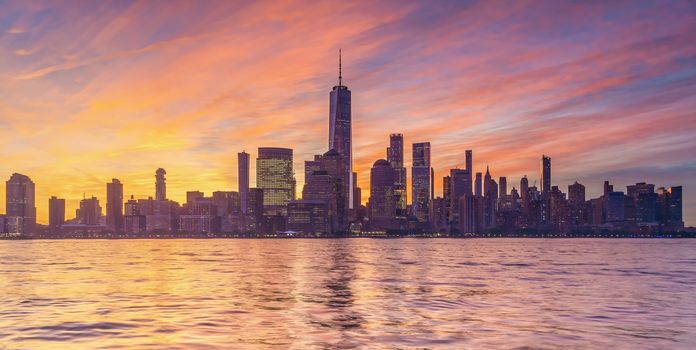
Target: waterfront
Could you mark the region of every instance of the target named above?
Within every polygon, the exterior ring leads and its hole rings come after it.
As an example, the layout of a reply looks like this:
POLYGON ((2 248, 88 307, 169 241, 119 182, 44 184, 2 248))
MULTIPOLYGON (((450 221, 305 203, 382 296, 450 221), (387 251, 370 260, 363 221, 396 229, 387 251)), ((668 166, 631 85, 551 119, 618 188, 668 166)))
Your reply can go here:
POLYGON ((623 349, 660 348, 691 349, 696 347, 696 303, 693 290, 696 280, 696 240, 643 239, 442 239, 376 239, 114 240, 50 240, 0 241, 0 349, 191 348, 275 348, 279 349, 336 348, 402 349, 407 348, 478 349, 505 348, 611 348, 623 349))

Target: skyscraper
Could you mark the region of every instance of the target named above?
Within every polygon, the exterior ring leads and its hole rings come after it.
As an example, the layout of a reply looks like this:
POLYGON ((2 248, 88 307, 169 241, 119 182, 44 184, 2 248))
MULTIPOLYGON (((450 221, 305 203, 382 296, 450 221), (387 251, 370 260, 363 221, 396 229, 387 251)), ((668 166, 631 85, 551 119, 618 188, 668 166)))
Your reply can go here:
POLYGON ((468 185, 467 194, 473 194, 473 188, 472 190, 473 183, 472 179, 473 173, 473 151, 471 150, 466 150, 465 153, 465 159, 466 169, 468 172, 468 185))
POLYGON ((335 150, 332 149, 322 155, 316 155, 314 161, 306 161, 306 170, 305 185, 303 188, 302 199, 309 200, 321 200, 326 202, 329 219, 329 230, 333 232, 346 229, 348 221, 347 211, 348 205, 348 193, 345 192, 346 187, 344 185, 346 182, 343 166, 343 157, 335 150))
POLYGON ((119 232, 123 230, 123 186, 118 179, 112 179, 112 182, 106 184, 107 189, 106 218, 106 224, 109 230, 119 232))
POLYGON ((406 176, 406 169, 404 166, 403 138, 403 134, 390 134, 390 145, 387 149, 387 159, 395 172, 395 182, 394 189, 397 200, 396 207, 397 205, 397 216, 406 217, 407 201, 406 176))
POLYGON ((352 129, 351 100, 351 92, 347 87, 342 84, 341 53, 339 49, 339 76, 338 85, 334 86, 330 94, 329 139, 329 149, 335 149, 343 158, 344 164, 345 178, 350 180, 346 184, 346 191, 350 196, 349 201, 350 209, 353 209, 353 188, 354 186, 352 174, 352 129))
POLYGON ((429 202, 432 195, 432 179, 430 145, 429 141, 428 142, 414 143, 412 155, 413 159, 412 168, 412 207, 413 213, 420 222, 428 221, 429 217, 429 202))
POLYGON ((481 196, 483 195, 482 188, 482 174, 481 172, 477 172, 476 174, 475 181, 475 189, 474 194, 477 196, 481 196))
POLYGON ((499 179, 499 196, 502 197, 507 195, 507 178, 503 176, 502 175, 499 179))
POLYGON ((240 210, 243 214, 247 213, 248 202, 249 184, 249 154, 243 151, 244 152, 238 153, 238 187, 240 199, 240 210))
POLYGON ((35 191, 35 185, 28 176, 21 174, 13 173, 10 178, 6 183, 6 222, 8 233, 25 234, 31 233, 34 229, 36 222, 35 191))
POLYGON ((65 199, 60 199, 55 196, 49 197, 49 230, 53 233, 61 228, 65 221, 65 199))
POLYGON ((155 199, 161 201, 166 200, 166 178, 165 180, 166 171, 162 168, 160 168, 156 170, 156 194, 155 199))
POLYGON ((99 203, 99 201, 95 196, 90 198, 86 198, 80 201, 80 206, 77 212, 77 218, 79 223, 85 225, 92 226, 100 224, 102 213, 102 209, 99 203))
POLYGON ((370 225, 371 229, 382 229, 384 230, 392 228, 395 222, 396 214, 396 197, 394 193, 394 184, 396 176, 395 172, 387 160, 381 159, 375 162, 371 170, 370 185, 369 213, 370 225))
POLYGON ((541 191, 543 196, 546 196, 551 190, 551 158, 545 155, 542 155, 541 164, 541 191))
POLYGON ((450 180, 451 184, 450 191, 450 209, 449 216, 452 228, 458 231, 459 227, 459 219, 460 211, 459 206, 461 197, 468 194, 471 189, 470 174, 468 170, 462 169, 450 169, 450 180))
POLYGON ((274 215, 279 212, 285 216, 288 202, 295 199, 295 188, 296 186, 293 169, 293 150, 285 148, 262 147, 258 149, 258 156, 256 164, 256 181, 257 187, 263 190, 264 212, 265 215, 274 215))

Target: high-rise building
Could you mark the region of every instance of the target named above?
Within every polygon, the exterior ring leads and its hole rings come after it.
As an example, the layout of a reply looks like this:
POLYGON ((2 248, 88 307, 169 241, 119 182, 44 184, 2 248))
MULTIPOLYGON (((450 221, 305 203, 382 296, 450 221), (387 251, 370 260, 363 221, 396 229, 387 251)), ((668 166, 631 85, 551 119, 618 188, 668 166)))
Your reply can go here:
POLYGON ((445 203, 445 217, 447 221, 447 225, 449 223, 451 212, 452 192, 451 176, 443 176, 443 199, 445 203))
POLYGON ((371 170, 369 208, 370 229, 381 229, 386 230, 394 227, 396 216, 396 197, 394 193, 394 184, 396 176, 395 172, 387 160, 381 159, 375 162, 371 170))
POLYGON ((248 205, 248 212, 247 217, 249 217, 251 222, 248 222, 247 227, 248 230, 256 231, 256 233, 260 233, 259 231, 262 227, 264 219, 264 193, 262 189, 258 188, 249 188, 248 205))
POLYGON ((472 194, 468 192, 472 189, 470 181, 471 177, 469 171, 465 169, 450 169, 450 201, 451 201, 450 205, 449 218, 452 229, 457 230, 459 229, 459 219, 460 211, 459 206, 461 197, 467 194, 472 194))
POLYGON ((349 201, 350 209, 353 209, 353 189, 355 185, 352 180, 352 126, 351 103, 351 91, 342 83, 341 54, 339 50, 339 76, 338 85, 334 86, 330 94, 329 136, 329 149, 334 149, 343 157, 345 178, 351 180, 346 185, 346 193, 349 193, 349 201))
POLYGON ((395 194, 397 198, 397 216, 404 217, 407 215, 407 202, 406 169, 404 166, 404 159, 403 136, 402 134, 390 134, 390 145, 387 149, 387 160, 395 171, 396 176, 394 188, 395 194))
POLYGON ((460 222, 460 232, 464 234, 469 233, 480 233, 484 219, 484 197, 472 195, 471 194, 467 194, 459 198, 460 222))
POLYGON ((249 154, 243 151, 244 152, 238 153, 238 188, 240 200, 240 209, 241 213, 246 214, 248 206, 249 179, 249 169, 250 171, 249 162, 250 158, 249 154))
POLYGON ((308 233, 322 234, 330 232, 329 215, 327 202, 323 200, 314 200, 305 199, 291 201, 288 205, 288 212, 287 229, 293 231, 308 233))
POLYGON ((413 213, 420 222, 424 222, 429 220, 429 202, 432 197, 432 174, 431 161, 430 142, 422 142, 420 143, 414 143, 412 155, 413 159, 412 168, 412 209, 413 213))
POLYGON ((475 189, 474 194, 477 196, 483 196, 482 185, 482 174, 481 172, 477 172, 476 174, 475 181, 475 189))
POLYGON ((657 218, 661 224, 674 228, 682 228, 684 224, 683 222, 682 201, 682 186, 675 186, 667 188, 660 187, 657 191, 658 198, 657 199, 658 203, 657 218))
POLYGON ((502 199, 502 197, 507 195, 507 178, 503 176, 502 175, 499 179, 499 195, 502 199))
POLYGON ((326 202, 329 220, 329 231, 331 232, 347 230, 348 220, 348 193, 345 192, 346 188, 345 184, 347 180, 344 172, 342 156, 335 150, 332 149, 322 155, 315 155, 314 161, 305 161, 306 167, 311 167, 311 172, 306 171, 305 184, 303 191, 302 198, 308 200, 322 200, 326 202))
POLYGON ((468 185, 467 194, 473 194, 473 178, 472 180, 473 174, 473 151, 471 150, 465 150, 465 161, 466 169, 468 172, 468 185))
POLYGON ((258 149, 258 156, 256 164, 256 186, 264 191, 264 213, 268 216, 276 215, 278 213, 285 216, 287 209, 287 205, 291 200, 295 200, 295 190, 296 186, 293 169, 293 150, 285 148, 263 147, 258 149))
POLYGON ((541 190, 543 196, 549 193, 551 189, 551 158, 545 155, 542 155, 541 164, 541 190))
POLYGON ((65 199, 59 198, 53 196, 49 198, 49 229, 51 233, 55 232, 60 229, 65 222, 65 199))
POLYGON ((124 204, 124 232, 128 234, 137 234, 142 233, 146 231, 146 216, 141 214, 140 203, 132 197, 124 204))
POLYGON ((99 203, 99 201, 95 196, 90 198, 86 198, 80 201, 80 205, 77 211, 77 218, 79 223, 83 225, 93 226, 100 225, 102 214, 102 209, 99 203))
POLYGON ((160 168, 156 170, 156 194, 155 199, 161 201, 166 200, 166 177, 165 179, 166 171, 162 168, 160 168))
POLYGON ((107 189, 106 218, 106 222, 108 229, 117 232, 123 231, 123 186, 118 179, 112 179, 112 182, 106 184, 107 189))
POLYGON ((568 202, 570 221, 569 223, 571 227, 576 227, 584 225, 584 211, 586 199, 585 186, 575 181, 574 184, 568 186, 568 202))
POLYGON ((6 181, 6 228, 7 232, 17 234, 28 234, 33 232, 36 224, 35 189, 35 185, 28 176, 21 174, 13 173, 8 181, 6 181))
POLYGON ((580 206, 586 201, 585 186, 575 181, 574 184, 568 186, 568 201, 571 206, 580 206))

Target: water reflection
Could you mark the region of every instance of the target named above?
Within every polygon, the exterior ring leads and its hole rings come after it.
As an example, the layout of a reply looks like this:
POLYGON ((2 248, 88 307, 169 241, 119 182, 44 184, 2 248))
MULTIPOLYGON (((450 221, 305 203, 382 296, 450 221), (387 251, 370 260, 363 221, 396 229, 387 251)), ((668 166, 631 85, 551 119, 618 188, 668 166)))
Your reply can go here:
POLYGON ((0 241, 0 348, 142 349, 237 348, 316 349, 473 348, 696 348, 696 308, 691 287, 696 283, 696 242, 683 240, 566 240, 339 239, 333 240, 149 240, 123 241, 0 241))

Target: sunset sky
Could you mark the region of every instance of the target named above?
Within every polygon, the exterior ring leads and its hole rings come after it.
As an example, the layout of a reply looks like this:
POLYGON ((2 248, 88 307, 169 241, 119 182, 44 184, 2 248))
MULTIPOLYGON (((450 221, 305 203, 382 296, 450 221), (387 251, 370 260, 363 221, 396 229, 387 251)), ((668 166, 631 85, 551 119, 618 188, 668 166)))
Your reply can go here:
MULTIPOLYGON (((124 196, 154 197, 154 171, 161 166, 167 170, 169 198, 183 202, 186 190, 237 190, 237 153, 245 149, 255 160, 257 146, 293 147, 298 185, 303 183, 303 162, 327 150, 329 92, 337 80, 337 52, 342 47, 344 83, 352 90, 354 162, 365 202, 369 193, 369 166, 384 155, 390 133, 404 133, 410 179, 411 142, 431 141, 436 177, 436 195, 442 193, 442 177, 449 168, 464 165, 464 149, 474 149, 474 169, 483 172, 488 164, 494 177, 508 176, 508 187, 519 187, 520 176, 527 174, 533 184, 539 177, 539 159, 543 153, 552 157, 553 183, 565 191, 575 179, 588 187, 588 198, 599 195, 605 178, 624 192, 626 185, 645 180, 658 186, 684 185, 685 224, 696 225, 696 1, 573 1, 408 2, 404 1, 288 1, 235 3, 231 1, 46 1, 0 1, 0 179, 5 182, 14 171, 28 175, 35 183, 39 222, 46 223, 48 196, 67 198, 67 218, 72 218, 82 194, 98 196, 105 208, 106 182, 118 177, 124 184, 124 196)), ((5 212, 5 186, 0 186, 0 214, 5 212)), ((252 186, 256 183, 252 160, 252 186)))

